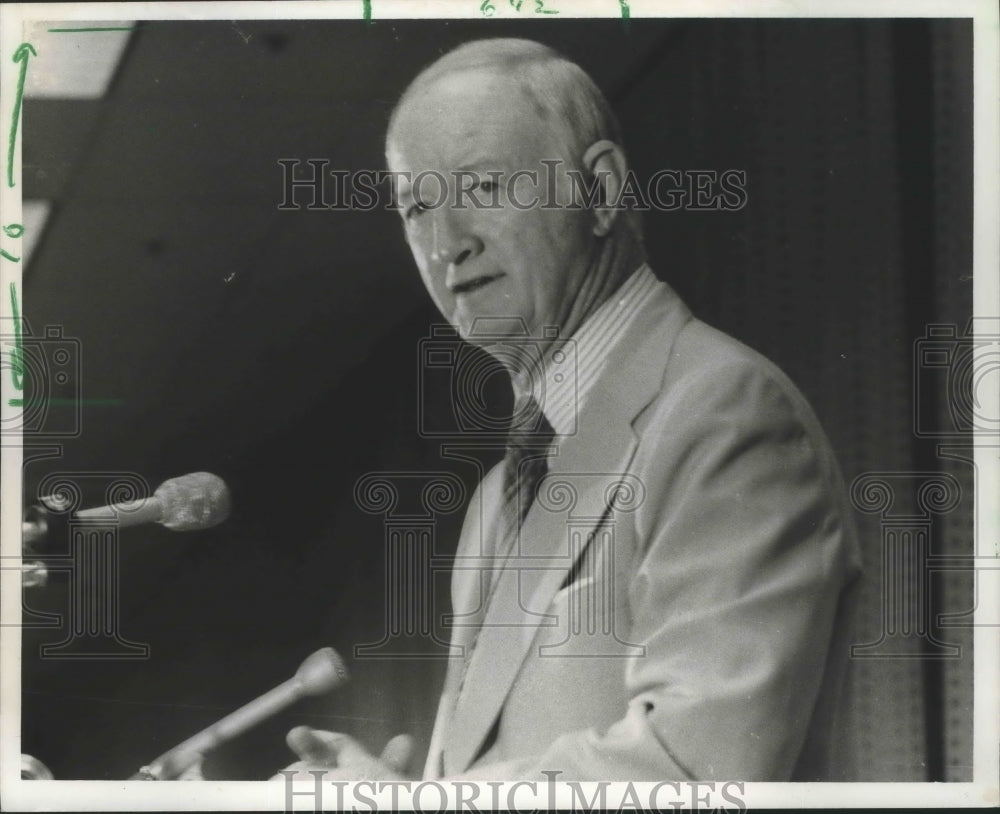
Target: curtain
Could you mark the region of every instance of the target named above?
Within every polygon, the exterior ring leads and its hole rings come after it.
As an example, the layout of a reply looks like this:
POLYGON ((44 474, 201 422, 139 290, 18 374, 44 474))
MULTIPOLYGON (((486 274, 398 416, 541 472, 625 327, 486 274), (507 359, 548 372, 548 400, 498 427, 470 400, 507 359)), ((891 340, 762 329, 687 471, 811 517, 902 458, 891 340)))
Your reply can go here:
POLYGON ((662 41, 658 60, 641 80, 616 91, 626 134, 637 134, 633 158, 647 175, 660 167, 746 170, 747 203, 741 211, 649 213, 646 238, 656 272, 679 289, 698 315, 760 350, 786 370, 810 399, 833 443, 848 484, 854 483, 864 574, 843 737, 838 745, 845 780, 971 780, 972 641, 969 627, 937 627, 937 616, 972 609, 972 575, 968 569, 935 570, 946 555, 969 555, 972 543, 972 475, 967 428, 953 427, 955 402, 969 397, 961 384, 946 393, 948 370, 923 367, 917 358, 930 326, 954 330, 958 346, 971 313, 971 25, 970 21, 827 21, 698 22, 680 26, 662 41), (926 489, 948 492, 935 504, 926 489), (878 505, 887 489, 893 505, 878 505))

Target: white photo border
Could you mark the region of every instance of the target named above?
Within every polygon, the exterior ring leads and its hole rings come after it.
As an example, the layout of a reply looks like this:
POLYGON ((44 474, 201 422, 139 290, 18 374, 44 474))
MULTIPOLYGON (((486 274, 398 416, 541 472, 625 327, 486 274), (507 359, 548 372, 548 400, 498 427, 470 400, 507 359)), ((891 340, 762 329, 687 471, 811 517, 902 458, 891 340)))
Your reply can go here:
MULTIPOLYGON (((974 57, 974 317, 985 318, 1000 316, 1000 105, 1000 63, 998 59, 998 7, 992 0, 807 0, 797 2, 736 0, 627 0, 630 17, 841 17, 973 17, 974 57)), ((20 776, 20 574, 16 566, 0 569, 0 612, 3 621, 0 675, 0 797, 4 810, 285 810, 286 784, 266 782, 157 783, 118 781, 21 781, 20 776)), ((997 806, 1000 741, 1000 629, 978 624, 974 636, 975 668, 974 781, 966 783, 745 783, 741 797, 750 808, 997 806)), ((369 13, 373 19, 480 18, 479 0, 339 0, 335 2, 280 2, 3 4, 0 8, 0 58, 4 67, 0 89, 0 118, 5 145, 17 94, 18 71, 9 70, 25 26, 36 20, 358 19, 369 13)), ((977 557, 1000 559, 1000 470, 998 447, 976 442, 975 459, 979 480, 976 486, 977 557)), ((0 501, 6 507, 22 506, 22 448, 4 441, 0 501)), ((1000 618, 1000 569, 981 573, 977 620, 1000 618)), ((9 510, 0 516, 0 549, 5 564, 20 562, 20 514, 9 510)), ((622 13, 621 0, 573 0, 572 10, 561 10, 561 17, 619 17, 622 13)), ((9 187, 5 178, 0 188, 3 223, 21 223, 20 186, 9 187)), ((21 270, 17 264, 0 258, 0 292, 21 285, 21 270)), ((546 808, 552 800, 544 787, 533 797, 524 787, 515 796, 519 805, 546 808)), ((297 783, 295 809, 313 810, 310 783, 297 783)), ((17 417, 8 402, 10 384, 5 376, 1 385, 3 420, 17 417)), ((0 319, 13 318, 7 296, 0 297, 0 319)), ((380 806, 391 804, 390 789, 371 795, 380 806)), ((994 376, 987 398, 1000 404, 1000 389, 994 376)), ((558 806, 567 807, 571 801, 563 787, 554 798, 558 806)), ((14 172, 20 171, 20 143, 15 141, 14 172)), ((652 785, 636 783, 641 800, 652 785)), ((455 790, 443 783, 453 803, 455 790)), ((499 1, 497 18, 507 15, 499 1)))

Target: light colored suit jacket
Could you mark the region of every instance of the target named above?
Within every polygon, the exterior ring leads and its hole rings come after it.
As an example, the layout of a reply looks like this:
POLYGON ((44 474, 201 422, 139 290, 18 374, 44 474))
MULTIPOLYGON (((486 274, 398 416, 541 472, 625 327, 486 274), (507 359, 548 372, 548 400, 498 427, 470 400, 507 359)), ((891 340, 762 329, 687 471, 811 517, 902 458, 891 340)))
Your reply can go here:
POLYGON ((578 415, 577 433, 563 438, 487 607, 484 601, 501 485, 500 467, 487 474, 469 507, 453 571, 454 651, 472 654, 451 659, 424 776, 545 780, 542 771, 559 772, 557 780, 744 780, 833 779, 825 754, 846 661, 854 582, 860 562, 847 495, 827 439, 802 395, 774 365, 742 344, 695 319, 670 287, 664 283, 633 321, 578 415))

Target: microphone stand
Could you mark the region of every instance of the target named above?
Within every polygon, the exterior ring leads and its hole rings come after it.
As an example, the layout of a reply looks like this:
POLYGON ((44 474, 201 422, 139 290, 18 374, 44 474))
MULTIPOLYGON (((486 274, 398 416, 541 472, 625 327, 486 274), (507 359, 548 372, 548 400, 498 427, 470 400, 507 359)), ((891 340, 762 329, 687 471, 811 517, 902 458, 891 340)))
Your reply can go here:
POLYGON ((325 694, 347 681, 347 672, 342 660, 334 649, 327 647, 315 652, 304 660, 292 678, 275 687, 164 753, 128 779, 135 780, 169 780, 177 778, 200 761, 205 753, 232 739, 304 697, 325 694))

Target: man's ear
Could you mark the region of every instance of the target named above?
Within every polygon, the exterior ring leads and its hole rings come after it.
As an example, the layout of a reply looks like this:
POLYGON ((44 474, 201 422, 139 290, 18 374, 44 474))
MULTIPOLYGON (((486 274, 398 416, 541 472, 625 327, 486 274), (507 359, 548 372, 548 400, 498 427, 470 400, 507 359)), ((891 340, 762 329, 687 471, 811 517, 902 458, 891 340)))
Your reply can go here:
POLYGON ((626 180, 627 165, 623 149, 613 141, 602 139, 592 144, 583 155, 583 165, 594 178, 599 186, 601 194, 594 209, 595 220, 592 232, 600 238, 609 233, 619 212, 616 205, 626 180))

